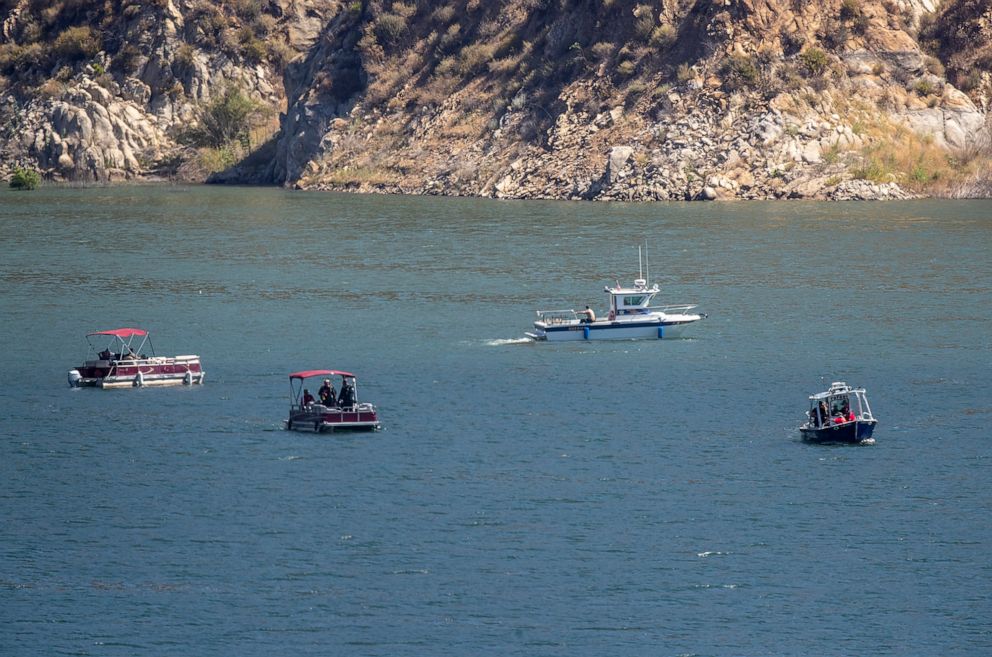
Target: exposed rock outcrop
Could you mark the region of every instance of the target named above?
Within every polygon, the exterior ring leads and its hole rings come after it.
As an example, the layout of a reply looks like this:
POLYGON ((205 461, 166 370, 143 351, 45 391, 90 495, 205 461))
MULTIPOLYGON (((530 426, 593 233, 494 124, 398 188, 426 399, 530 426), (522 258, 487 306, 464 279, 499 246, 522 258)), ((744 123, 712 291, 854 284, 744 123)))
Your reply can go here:
POLYGON ((943 77, 940 62, 915 39, 918 21, 940 22, 941 10, 934 1, 793 3, 782 0, 738 0, 714 2, 614 3, 577 2, 568 9, 530 9, 512 2, 490 8, 474 3, 451 3, 457 10, 449 13, 396 2, 371 3, 362 14, 340 19, 306 63, 312 71, 332 71, 343 58, 362 62, 360 86, 347 101, 312 85, 289 88, 290 110, 276 165, 284 182, 306 188, 530 198, 625 200, 729 198, 897 198, 951 191, 946 185, 959 153, 987 140, 986 114, 976 88, 970 97, 943 77), (379 27, 386 21, 400 21, 410 32, 386 40, 379 27))
POLYGON ((899 198, 928 194, 974 195, 992 187, 989 101, 992 83, 992 8, 988 0, 832 0, 812 4, 781 0, 573 0, 562 2, 451 0, 439 4, 408 1, 241 0, 216 6, 204 0, 72 2, 42 13, 28 0, 7 0, 0 8, 0 175, 17 163, 40 168, 48 179, 109 181, 159 174, 227 182, 273 182, 301 188, 525 198, 654 200, 793 198, 899 198), (207 106, 234 84, 271 114, 233 142, 193 149, 188 138, 207 106))
MULTIPOLYGON (((17 2, 2 19, 0 46, 0 94, 4 101, 0 113, 0 174, 18 162, 40 169, 46 177, 57 180, 112 181, 162 173, 174 175, 178 166, 192 154, 180 142, 182 133, 195 122, 204 105, 233 85, 274 114, 285 103, 280 62, 308 50, 324 25, 324 12, 334 10, 326 2, 290 0, 262 3, 236 3, 228 13, 200 0, 171 0, 151 3, 111 2, 79 2, 54 5, 50 11, 38 13, 29 2, 17 2), (54 72, 46 79, 46 67, 54 72)), ((273 119, 270 134, 278 127, 273 119)))

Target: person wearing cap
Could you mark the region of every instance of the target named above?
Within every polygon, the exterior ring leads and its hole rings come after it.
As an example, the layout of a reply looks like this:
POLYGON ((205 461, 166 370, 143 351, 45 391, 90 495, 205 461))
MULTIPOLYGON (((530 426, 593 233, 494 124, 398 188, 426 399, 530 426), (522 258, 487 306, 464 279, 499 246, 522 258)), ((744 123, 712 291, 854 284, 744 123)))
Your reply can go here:
POLYGON ((338 400, 340 408, 349 408, 355 405, 356 399, 355 389, 350 379, 345 378, 343 382, 338 400))
POLYGON ((584 310, 578 312, 579 315, 584 315, 584 317, 581 321, 585 323, 592 323, 596 321, 596 316, 594 311, 587 305, 584 310))
POLYGON ((330 379, 324 379, 322 387, 318 391, 318 395, 321 404, 328 407, 332 407, 336 405, 336 393, 330 379))

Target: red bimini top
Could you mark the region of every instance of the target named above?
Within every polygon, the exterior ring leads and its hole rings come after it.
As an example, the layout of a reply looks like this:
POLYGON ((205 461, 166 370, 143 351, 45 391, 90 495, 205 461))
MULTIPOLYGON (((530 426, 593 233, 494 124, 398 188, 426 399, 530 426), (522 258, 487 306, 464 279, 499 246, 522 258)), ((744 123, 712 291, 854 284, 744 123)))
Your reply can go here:
POLYGON ((87 336, 100 335, 106 335, 115 336, 121 338, 129 338, 135 336, 145 336, 148 334, 145 330, 137 328, 120 328, 111 330, 100 331, 87 334, 87 336))
POLYGON ((343 377, 348 377, 355 378, 355 376, 349 372, 334 370, 308 370, 290 374, 289 379, 304 379, 317 376, 328 376, 339 375, 343 377))

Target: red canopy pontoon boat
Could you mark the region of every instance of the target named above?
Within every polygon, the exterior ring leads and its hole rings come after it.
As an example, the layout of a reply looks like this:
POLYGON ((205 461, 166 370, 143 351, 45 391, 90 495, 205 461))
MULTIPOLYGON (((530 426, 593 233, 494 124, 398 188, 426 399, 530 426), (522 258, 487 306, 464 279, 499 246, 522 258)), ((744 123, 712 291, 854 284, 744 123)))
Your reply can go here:
POLYGON ((285 427, 290 430, 321 432, 339 430, 378 430, 380 426, 375 406, 370 403, 362 403, 358 401, 355 375, 348 372, 333 370, 309 370, 289 374, 292 404, 285 427), (304 388, 304 383, 308 378, 324 377, 324 384, 314 395, 308 388, 304 388), (335 389, 334 384, 335 379, 340 379, 340 386, 335 389))
POLYGON ((195 355, 184 355, 172 357, 155 357, 148 331, 137 328, 119 328, 87 334, 86 339, 97 358, 86 361, 82 366, 68 372, 68 382, 71 387, 90 386, 105 388, 202 384, 204 376, 199 357, 195 355), (102 351, 97 352, 99 345, 106 345, 102 351), (150 355, 145 355, 146 348, 150 355))

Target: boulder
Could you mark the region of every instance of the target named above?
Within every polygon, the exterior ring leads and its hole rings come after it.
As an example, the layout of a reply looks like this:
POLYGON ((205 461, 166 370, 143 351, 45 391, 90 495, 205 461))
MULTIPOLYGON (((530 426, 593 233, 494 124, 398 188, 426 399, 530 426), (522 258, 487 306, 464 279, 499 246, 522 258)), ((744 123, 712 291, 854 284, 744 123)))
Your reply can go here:
POLYGON ((622 171, 629 161, 634 149, 629 146, 614 146, 610 152, 608 158, 606 173, 606 177, 608 184, 612 185, 619 179, 622 171))

